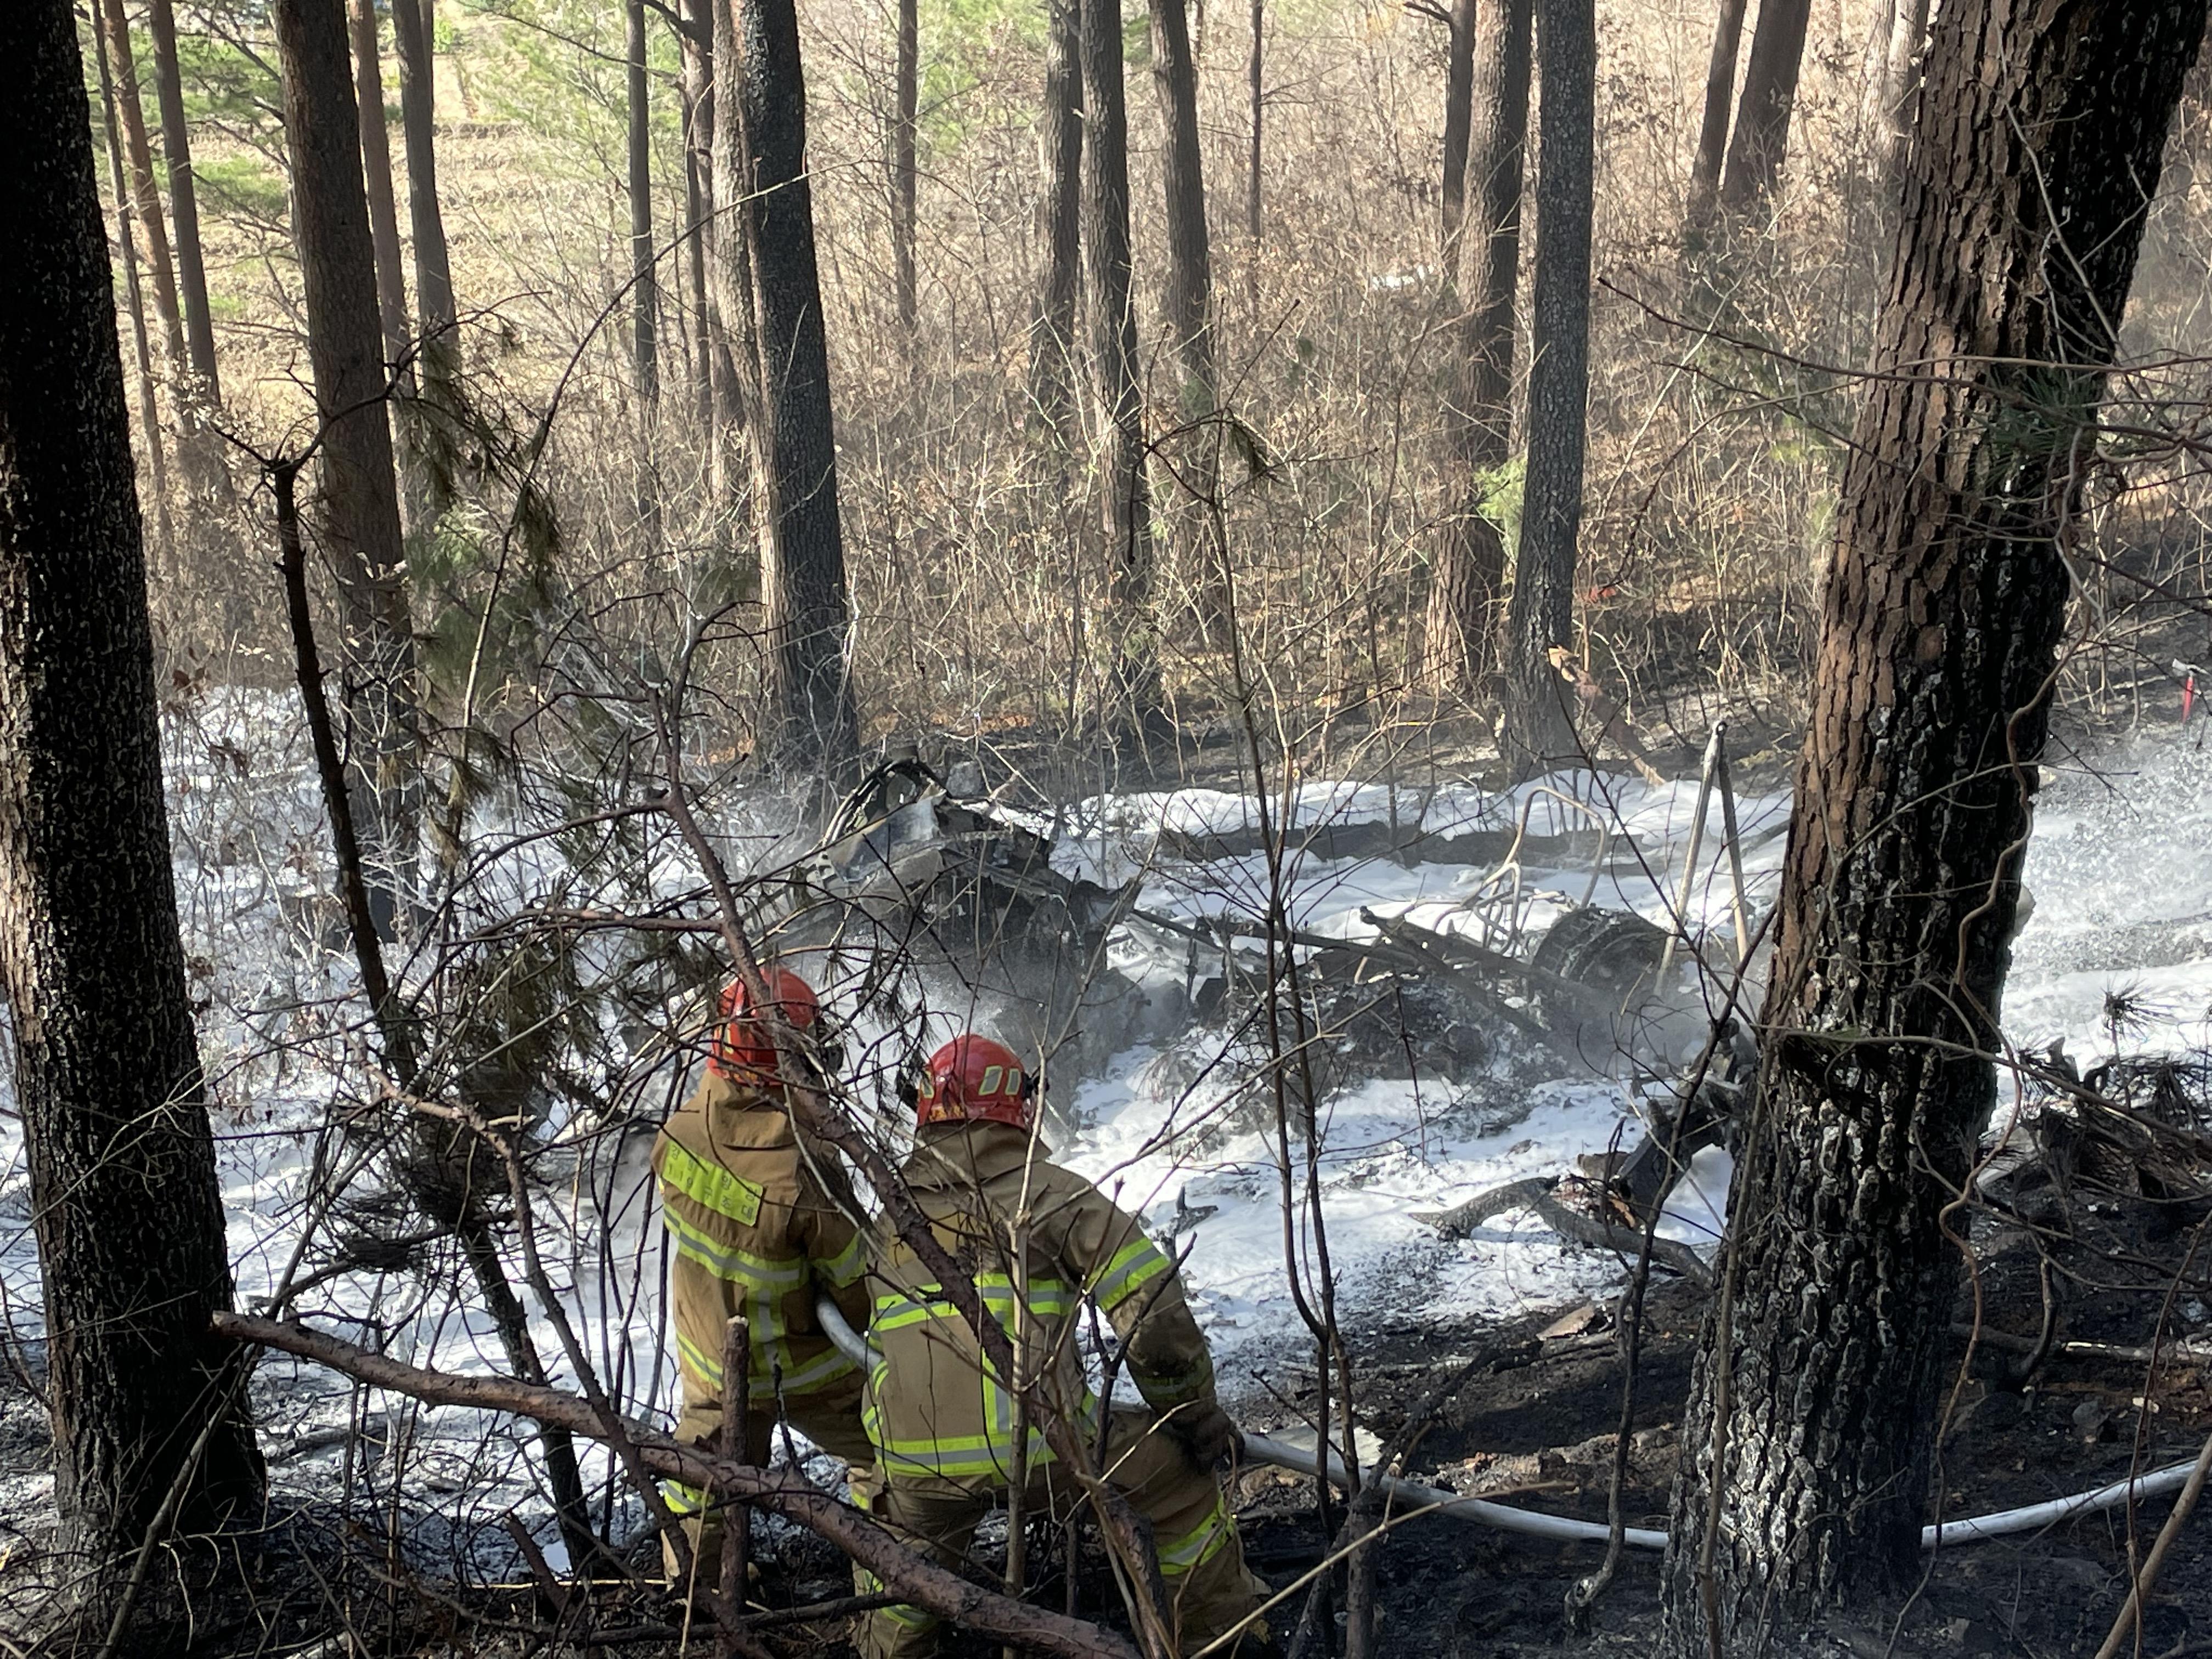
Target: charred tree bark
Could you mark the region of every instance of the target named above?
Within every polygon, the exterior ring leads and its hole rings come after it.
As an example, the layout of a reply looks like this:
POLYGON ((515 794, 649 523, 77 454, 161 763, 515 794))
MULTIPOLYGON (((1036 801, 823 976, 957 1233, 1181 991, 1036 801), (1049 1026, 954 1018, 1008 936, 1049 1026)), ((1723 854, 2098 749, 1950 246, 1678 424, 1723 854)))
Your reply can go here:
POLYGON ((641 402, 648 411, 657 406, 659 396, 658 337, 659 309, 652 210, 650 107, 647 96, 647 32, 644 0, 626 0, 627 53, 628 185, 633 284, 631 297, 634 366, 641 402))
POLYGON ((395 369, 407 360, 410 337, 392 167, 374 0, 347 0, 366 192, 372 234, 378 301, 386 362, 395 369))
POLYGON ((346 665, 348 743, 358 819, 364 826, 381 929, 392 934, 400 896, 410 890, 416 845, 411 804, 420 791, 415 653, 387 403, 391 390, 382 357, 374 256, 342 0, 279 0, 274 9, 292 179, 294 234, 301 270, 317 410, 323 425, 320 465, 321 522, 325 550, 337 580, 346 665))
POLYGON ((1075 337, 1081 290, 1081 219, 1084 110, 1082 104, 1079 0, 1047 0, 1046 72, 1039 141, 1044 188, 1039 207, 1040 281, 1031 333, 1030 359, 1030 397, 1042 425, 1062 451, 1069 448, 1077 380, 1075 337))
POLYGON ((1595 39, 1593 0, 1539 0, 1534 11, 1541 82, 1537 241, 1533 282, 1533 356, 1528 377, 1528 450, 1520 537, 1506 626, 1506 696, 1500 746, 1510 770, 1524 776, 1579 757, 1565 683, 1552 654, 1571 647, 1572 596, 1581 516, 1587 425, 1588 349, 1594 172, 1595 39))
POLYGON ((197 183, 191 159, 190 132, 184 106, 172 0, 149 0, 148 20, 155 56, 156 86, 175 236, 175 256, 185 330, 186 358, 193 380, 196 401, 219 407, 222 398, 197 204, 197 183))
POLYGON ((1092 373, 1100 426, 1102 521, 1109 574, 1107 583, 1112 656, 1109 721, 1142 727, 1157 719, 1162 702, 1153 602, 1153 550, 1133 295, 1123 46, 1117 0, 1081 0, 1081 51, 1085 127, 1083 156, 1085 261, 1091 307, 1092 373))
POLYGON ((141 441, 145 447, 154 501, 156 533, 152 564, 156 571, 175 557, 175 533, 171 511, 167 470, 152 360, 152 352, 132 222, 133 212, 119 131, 105 33, 96 27, 93 31, 111 180, 117 208, 117 248, 125 276, 127 302, 134 343, 141 441))
POLYGON ((1808 22, 1811 0, 1762 0, 1729 149, 1722 192, 1722 208, 1740 218, 1757 211, 1770 198, 1783 164, 1808 22))
POLYGON ((1172 552, 1181 599, 1192 607, 1201 636, 1217 641, 1228 623, 1227 549, 1213 506, 1218 482, 1218 435, 1212 425, 1217 400, 1210 252, 1197 98, 1197 71, 1184 0, 1150 0, 1154 82, 1164 126, 1163 173, 1167 231, 1168 266, 1164 296, 1164 321, 1178 380, 1175 424, 1183 434, 1164 454, 1173 488, 1172 552))
POLYGON ((434 523, 452 502, 460 448, 456 434, 459 353, 456 303, 437 182, 434 116, 434 62, 428 0, 391 0, 395 53, 399 62, 403 137, 408 180, 419 340, 417 422, 424 462, 425 513, 434 523))
POLYGON ((65 0, 25 0, 0 10, 0 207, 16 276, 0 295, 0 960, 15 1044, 15 1088, 26 1142, 45 1305, 60 1552, 87 1558, 79 1605, 105 1621, 131 1558, 164 1528, 203 1534, 259 1511, 264 1483, 241 1383, 210 1323, 232 1297, 210 1125, 186 989, 166 818, 143 555, 113 304, 76 23, 65 0))
POLYGON ((1457 245, 1459 290, 1465 309, 1452 325, 1454 392, 1444 414, 1451 465, 1461 496, 1440 546, 1425 615, 1422 659, 1425 678, 1440 692, 1466 696, 1475 690, 1494 659, 1494 614, 1505 568, 1503 535, 1484 509, 1510 452, 1516 320, 1531 56, 1531 0, 1492 0, 1475 12, 1470 58, 1470 131, 1467 173, 1468 210, 1457 245))
POLYGON ((916 256, 918 165, 917 138, 919 77, 918 0, 898 0, 892 167, 893 245, 896 305, 900 325, 910 343, 917 325, 916 256))
POLYGON ((1670 1650, 1682 1656, 1760 1651, 1766 1626, 1907 1589, 1917 1579, 1934 1430, 1945 1379, 1936 1362, 1960 1270, 1940 1218, 1964 1181, 1996 1092, 1993 1060, 2024 847, 2069 586, 2065 556, 2083 477, 2096 463, 2098 406, 2180 86, 2206 26, 2207 0, 1944 0, 1928 56, 1926 99, 1905 172, 1901 224, 1866 398, 1845 465, 1810 722, 1800 765, 1763 1030, 1761 1097, 1733 1183, 1729 1258, 1693 1374, 1664 1577, 1670 1650))
POLYGON ((1693 161, 1686 206, 1687 242, 1699 242, 1711 227, 1717 200, 1727 149, 1747 0, 1722 0, 1710 59, 1698 145, 1693 161))
POLYGON ((857 720, 846 663, 848 606, 830 387, 806 162, 805 96, 794 0, 737 0, 739 51, 723 115, 736 121, 747 189, 740 212, 751 269, 759 414, 754 426, 762 489, 754 507, 763 533, 763 583, 769 639, 769 742, 789 763, 842 769, 857 750, 857 720))
POLYGON ((1464 209, 1469 145, 1474 51, 1480 10, 1475 0, 1455 0, 1450 15, 1442 146, 1441 237, 1447 252, 1455 249, 1464 209))

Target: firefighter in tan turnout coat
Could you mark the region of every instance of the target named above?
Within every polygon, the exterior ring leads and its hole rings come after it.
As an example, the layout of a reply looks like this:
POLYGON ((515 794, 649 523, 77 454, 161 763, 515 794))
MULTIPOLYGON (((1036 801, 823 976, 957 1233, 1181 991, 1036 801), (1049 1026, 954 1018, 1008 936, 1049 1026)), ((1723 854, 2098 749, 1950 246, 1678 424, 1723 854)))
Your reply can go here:
MULTIPOLYGON (((815 1303, 827 1295, 855 1325, 865 1322, 867 1300, 856 1206, 833 1152, 800 1143, 787 1106, 774 1043, 740 982, 726 992, 706 1073, 697 1091, 665 1124, 652 1153, 672 1257, 669 1289, 684 1402, 676 1437, 712 1445, 721 1429, 727 1392, 722 1359, 727 1321, 741 1314, 750 1321, 745 1460, 765 1464, 779 1413, 817 1446, 848 1463, 854 1500, 866 1507, 872 1490, 871 1449, 860 1421, 861 1374, 820 1329, 815 1303)), ((664 1491, 701 1556, 700 1582, 713 1584, 720 1548, 720 1521, 701 1516, 702 1493, 672 1482, 664 1491)), ((793 1030, 804 1035, 821 1018, 817 994, 795 972, 769 967, 765 983, 793 1030)))
MULTIPOLYGON (((1032 1131, 1034 1088, 1014 1054, 998 1042, 970 1034, 940 1048, 917 1087, 918 1143, 902 1175, 913 1197, 1012 1339, 1020 1374, 1010 1389, 982 1359, 972 1330, 911 1249, 881 1220, 870 1240, 874 1304, 869 1338, 880 1354, 869 1379, 866 1413, 883 1486, 874 1511, 911 1543, 949 1565, 963 1557, 980 1520, 1020 1480, 1024 1513, 1067 1515, 1083 1495, 1054 1459, 1036 1412, 1054 1411, 1090 1448, 1099 1444, 1099 1403, 1087 1385, 1077 1345, 1083 1303, 1091 1302, 1122 1339, 1125 1369, 1147 1404, 1109 1413, 1101 1468, 1150 1525, 1183 1652, 1193 1652, 1255 1615, 1261 1591, 1246 1570, 1237 1528, 1214 1470, 1236 1433, 1216 1401, 1212 1359, 1172 1264, 1130 1218, 1083 1178, 1046 1162, 1032 1131)), ((868 1659, 918 1659, 936 1649, 936 1620, 904 1605, 872 1614, 860 1644, 868 1659)), ((1246 1628, 1255 1650, 1266 1637, 1255 1622, 1246 1628)))

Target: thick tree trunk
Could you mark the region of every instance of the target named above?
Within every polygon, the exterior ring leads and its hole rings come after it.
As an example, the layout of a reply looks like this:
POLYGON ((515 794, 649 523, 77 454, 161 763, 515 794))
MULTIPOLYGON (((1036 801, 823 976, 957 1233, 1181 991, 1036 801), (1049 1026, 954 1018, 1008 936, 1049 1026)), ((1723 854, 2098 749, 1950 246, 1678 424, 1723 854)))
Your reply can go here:
POLYGON ((1102 518, 1109 574, 1107 584, 1112 654, 1109 722, 1143 726, 1158 716, 1161 696, 1152 590, 1154 561, 1133 297, 1123 46, 1117 0, 1081 0, 1081 54, 1086 130, 1083 154, 1085 268, 1091 307, 1092 368, 1100 429, 1102 518))
POLYGON ((141 441, 146 448, 157 532, 150 563, 157 573, 175 557, 175 539, 163 435, 161 426, 149 327, 138 267, 131 201, 120 137, 105 32, 93 29, 112 187, 117 206, 117 249, 125 276, 127 301, 135 349, 141 441))
POLYGON ((916 256, 918 163, 917 138, 919 77, 918 0, 898 0, 892 167, 893 246, 897 313, 902 328, 911 340, 917 325, 916 256))
POLYGON ((1722 190, 1722 205, 1729 215, 1741 217, 1757 211, 1770 198, 1783 164, 1808 23, 1811 0, 1763 0, 1747 63, 1722 190))
POLYGON ((857 750, 857 721, 845 657, 848 619, 832 409, 806 159, 805 98, 794 0, 738 0, 738 74, 727 82, 723 118, 735 120, 748 190, 740 216, 751 267, 755 352, 761 406, 754 429, 762 489, 754 507, 763 531, 763 585, 770 647, 769 741, 788 763, 842 769, 857 750))
POLYGON ((114 79, 115 101, 121 125, 138 225, 144 244, 155 311, 161 325, 168 371, 173 377, 189 374, 189 365, 172 255, 163 217, 143 112, 132 40, 122 0, 98 0, 114 79))
POLYGON ((263 1480, 241 1382, 210 1324, 231 1292, 210 1126, 186 993, 162 785, 145 580, 114 311, 76 23, 65 0, 21 0, 0 10, 0 150, 17 163, 0 171, 0 207, 16 276, 0 295, 0 963, 15 1042, 14 1089, 26 1142, 44 1297, 60 1552, 85 1559, 81 1606, 103 1626, 130 1560, 157 1528, 200 1534, 259 1511, 263 1480))
POLYGON ((183 98, 172 0, 149 0, 148 20, 155 56, 156 86, 175 236, 175 253, 188 361, 195 399, 209 406, 219 406, 222 398, 197 204, 197 185, 183 98))
POLYGON ((1039 204, 1040 280, 1030 341, 1030 395, 1042 425, 1062 449, 1069 447, 1077 380, 1076 327, 1081 290, 1081 223, 1083 128, 1080 48, 1080 0, 1047 0, 1046 75, 1039 136, 1044 191, 1039 204))
POLYGON ((1905 172, 1900 230, 1865 400, 1845 465, 1810 722, 1800 765, 1763 1030, 1761 1096, 1735 1177, 1728 1258, 1692 1379, 1664 1580, 1672 1652, 1752 1654, 1767 1627, 1907 1589, 1918 1578, 1934 1429, 1948 1376, 1937 1362, 1960 1270, 1941 1218, 1964 1181, 1994 1097, 1999 1004, 2069 580, 2063 554, 2096 444, 2097 406, 2182 80, 2206 26, 2207 0, 1944 1, 1928 56, 1927 100, 1905 172))
POLYGON ((1581 516, 1586 440, 1594 160, 1595 44, 1593 0, 1538 0, 1535 16, 1541 83, 1531 368, 1528 374, 1528 447, 1522 521, 1504 639, 1508 687, 1500 744, 1510 770, 1524 776, 1579 757, 1565 688, 1552 653, 1571 648, 1572 597, 1581 516))
POLYGON ((396 56, 399 62, 403 136, 408 181, 420 353, 418 382, 419 437, 424 449, 425 510, 433 520, 451 504, 460 454, 454 423, 459 352, 456 304, 437 183, 433 98, 434 69, 428 0, 390 0, 396 56))
POLYGON ((292 171, 294 234, 303 277, 309 349, 318 412, 325 425, 320 455, 321 511, 326 556, 337 579, 345 656, 349 757, 383 929, 392 929, 398 895, 410 890, 416 839, 410 803, 420 795, 416 668, 377 302, 376 277, 342 0, 279 0, 274 10, 284 96, 284 123, 292 171))
POLYGON ((1444 528, 1425 614, 1422 661, 1425 678, 1441 693, 1474 693, 1494 658, 1493 615, 1504 575, 1503 532, 1483 511, 1510 452, 1516 320, 1531 56, 1531 0, 1491 0, 1472 17, 1467 214, 1459 243, 1458 288, 1465 309, 1452 327, 1454 395, 1445 411, 1446 435, 1460 501, 1444 528))
POLYGON ((634 368, 641 402, 648 411, 657 405, 659 395, 658 338, 659 307, 652 209, 650 106, 647 96, 647 28, 644 0, 626 0, 627 45, 628 190, 630 216, 634 368))
POLYGON ((371 228, 379 307, 387 365, 397 367, 406 360, 410 338, 385 101, 374 0, 347 0, 367 198, 371 228))
POLYGON ((1227 553, 1212 501, 1218 487, 1219 435, 1212 424, 1217 398, 1210 252, 1197 97, 1197 73, 1184 0, 1150 0, 1154 83, 1164 127, 1163 173, 1169 262, 1164 293, 1164 323, 1178 380, 1175 425, 1188 429, 1164 454, 1171 486, 1172 552, 1179 602, 1190 605, 1203 638, 1218 639, 1228 621, 1229 585, 1224 564, 1227 553))
POLYGON ((1710 59, 1698 146, 1693 161, 1686 205, 1687 241, 1699 241, 1710 228, 1717 201, 1735 94, 1735 76, 1747 0, 1721 0, 1710 59))
POLYGON ((1441 237, 1448 253, 1455 247, 1464 210, 1469 138, 1474 50, 1480 9, 1475 0, 1455 0, 1450 16, 1442 144, 1443 151, 1440 201, 1441 237))

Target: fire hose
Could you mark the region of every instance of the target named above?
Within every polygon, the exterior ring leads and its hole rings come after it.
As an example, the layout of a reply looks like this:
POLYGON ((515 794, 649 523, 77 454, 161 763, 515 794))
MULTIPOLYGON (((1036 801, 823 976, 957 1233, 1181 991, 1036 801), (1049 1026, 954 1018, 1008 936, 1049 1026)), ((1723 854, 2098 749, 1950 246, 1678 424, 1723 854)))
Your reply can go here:
MULTIPOLYGON (((2177 1491, 2186 1483, 2195 1465, 2191 1459, 2061 1498, 1923 1528, 1922 1547, 1927 1549, 2033 1531, 2082 1515, 2177 1491)), ((1509 1532, 1559 1541, 1607 1543, 1611 1536, 1607 1525, 1522 1509, 1392 1476, 1369 1475, 1366 1484, 1379 1487, 1403 1513, 1433 1511, 1444 1516, 1509 1532)), ((1317 1473, 1315 1451, 1246 1431, 1241 1436, 1243 1458, 1310 1477, 1317 1473)), ((826 1297, 817 1303, 817 1319, 834 1346, 855 1363, 867 1368, 881 1358, 826 1297)), ((1668 1540, 1662 1530, 1627 1527, 1622 1536, 1629 1547, 1663 1550, 1668 1540)), ((1331 1449, 1321 1467, 1332 1484, 1350 1492, 1356 1485, 1339 1456, 1331 1449)))

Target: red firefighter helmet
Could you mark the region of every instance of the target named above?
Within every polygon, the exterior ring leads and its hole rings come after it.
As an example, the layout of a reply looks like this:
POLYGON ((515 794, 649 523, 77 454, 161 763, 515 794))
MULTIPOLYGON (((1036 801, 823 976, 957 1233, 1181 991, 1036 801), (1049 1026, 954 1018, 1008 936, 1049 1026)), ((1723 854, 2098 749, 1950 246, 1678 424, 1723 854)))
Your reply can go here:
MULTIPOLYGON (((752 1012, 753 1000, 743 979, 732 981, 723 992, 720 1004, 720 1024, 714 1033, 709 1056, 709 1068, 728 1079, 772 1085, 780 1081, 773 1035, 752 1012)), ((795 972, 775 964, 763 969, 763 977, 771 997, 794 1032, 804 1033, 814 1027, 821 1018, 820 1002, 813 988, 795 972)))
POLYGON ((917 1127, 942 1123, 990 1120, 1026 1130, 1031 1123, 1034 1084, 1012 1051, 997 1041, 971 1033, 953 1038, 932 1055, 916 1089, 917 1127))

